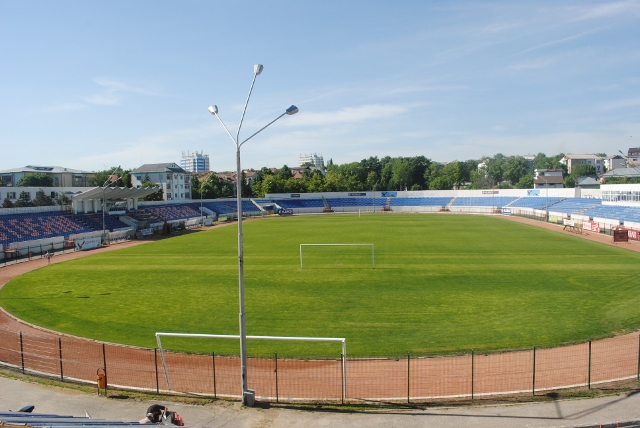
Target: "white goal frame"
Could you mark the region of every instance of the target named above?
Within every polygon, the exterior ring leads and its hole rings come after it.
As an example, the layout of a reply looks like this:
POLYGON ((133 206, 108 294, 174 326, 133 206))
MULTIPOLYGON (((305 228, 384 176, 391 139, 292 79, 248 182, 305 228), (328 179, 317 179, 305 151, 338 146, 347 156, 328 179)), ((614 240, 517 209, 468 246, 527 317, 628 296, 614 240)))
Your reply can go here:
MULTIPOLYGON (((245 339, 260 340, 297 341, 328 342, 340 342, 342 349, 342 391, 343 397, 346 397, 347 386, 346 367, 346 338, 309 337, 266 336, 251 336, 247 335, 245 339)), ((228 339, 240 339, 240 335, 201 334, 183 333, 176 333, 156 332, 155 334, 160 354, 166 381, 169 391, 171 387, 163 349, 161 341, 161 337, 176 337, 199 338, 228 339)))
POLYGON ((375 269, 375 259, 374 244, 300 244, 300 251, 299 249, 300 257, 300 266, 303 270, 303 247, 308 246, 370 246, 371 248, 372 265, 372 269, 375 269))

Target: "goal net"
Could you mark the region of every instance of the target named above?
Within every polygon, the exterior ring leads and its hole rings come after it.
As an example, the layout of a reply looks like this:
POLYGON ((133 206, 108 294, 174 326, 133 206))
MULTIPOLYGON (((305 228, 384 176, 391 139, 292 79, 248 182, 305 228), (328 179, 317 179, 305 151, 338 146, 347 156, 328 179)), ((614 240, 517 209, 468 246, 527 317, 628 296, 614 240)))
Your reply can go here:
MULTIPOLYGON (((175 375, 185 371, 185 367, 180 367, 177 374, 175 369, 170 371, 167 350, 163 346, 162 337, 166 338, 170 337, 174 338, 203 339, 224 339, 239 340, 241 336, 237 335, 203 334, 157 332, 155 335, 160 354, 162 367, 168 391, 179 390, 180 386, 176 389, 172 377, 171 372, 175 375)), ((346 396, 346 338, 314 337, 299 337, 277 336, 253 336, 247 335, 246 340, 273 341, 287 341, 320 342, 339 343, 341 346, 341 356, 340 367, 341 365, 342 397, 346 396)), ((181 383, 181 379, 176 379, 176 383, 181 383)), ((174 361, 173 365, 176 365, 174 361)))
POLYGON ((362 265, 363 261, 367 263, 370 256, 372 270, 375 268, 375 255, 374 244, 300 244, 300 268, 304 269, 303 249, 307 249, 307 261, 313 260, 315 266, 325 267, 346 266, 352 267, 353 266, 362 265))

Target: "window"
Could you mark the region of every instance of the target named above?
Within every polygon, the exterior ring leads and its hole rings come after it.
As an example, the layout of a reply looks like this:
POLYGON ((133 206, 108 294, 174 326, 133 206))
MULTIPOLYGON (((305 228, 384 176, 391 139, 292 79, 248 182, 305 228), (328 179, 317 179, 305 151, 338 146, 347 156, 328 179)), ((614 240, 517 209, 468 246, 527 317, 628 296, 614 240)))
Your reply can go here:
POLYGON ((172 195, 171 193, 167 193, 167 199, 170 200, 172 199, 172 195))
POLYGON ((16 193, 14 192, 7 192, 7 198, 12 199, 16 199, 16 193))
POLYGON ((167 173, 166 176, 166 178, 167 180, 171 180, 171 174, 167 173))
POLYGON ((137 181, 142 182, 142 177, 141 175, 137 175, 136 177, 137 181))

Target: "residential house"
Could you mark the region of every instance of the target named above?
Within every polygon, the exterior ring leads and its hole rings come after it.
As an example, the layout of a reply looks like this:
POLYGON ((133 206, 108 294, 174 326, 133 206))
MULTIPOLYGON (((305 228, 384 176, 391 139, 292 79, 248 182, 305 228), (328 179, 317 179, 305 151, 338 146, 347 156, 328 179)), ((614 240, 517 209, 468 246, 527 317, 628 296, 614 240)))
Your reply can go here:
POLYGON ((182 201, 191 199, 190 173, 186 171, 175 163, 161 163, 157 164, 145 164, 131 171, 132 187, 141 187, 144 182, 148 180, 162 187, 164 200, 171 201, 182 201))
POLYGON ((566 154, 560 161, 562 164, 567 165, 568 173, 571 174, 573 167, 581 164, 585 164, 589 165, 594 166, 596 171, 596 175, 599 176, 604 173, 604 164, 603 160, 600 156, 592 154, 566 154))
POLYGON ((563 188, 564 186, 563 169, 534 169, 534 189, 547 188, 563 188))

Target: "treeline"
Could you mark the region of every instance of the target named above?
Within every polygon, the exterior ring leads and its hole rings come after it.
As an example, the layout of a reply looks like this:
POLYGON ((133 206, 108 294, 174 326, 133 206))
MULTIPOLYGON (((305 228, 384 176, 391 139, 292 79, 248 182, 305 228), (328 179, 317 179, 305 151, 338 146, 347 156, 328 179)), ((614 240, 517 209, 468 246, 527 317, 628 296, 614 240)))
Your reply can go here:
MULTIPOLYGON (((286 166, 276 171, 264 168, 256 172, 251 181, 250 196, 261 197, 268 193, 289 193, 404 190, 448 190, 461 188, 472 189, 501 188, 533 188, 533 170, 544 168, 562 168, 566 176, 566 167, 559 162, 565 154, 549 157, 540 152, 531 163, 521 156, 506 156, 498 154, 491 158, 486 157, 442 164, 431 160, 423 156, 409 157, 370 157, 361 161, 338 165, 329 160, 324 173, 307 167, 300 179, 293 178, 290 169, 286 166)), ((243 196, 247 194, 243 188, 243 196)))
MULTIPOLYGON (((566 166, 560 163, 563 153, 551 157, 539 152, 531 162, 521 156, 506 156, 499 153, 494 156, 442 164, 422 156, 408 157, 370 157, 361 161, 338 165, 329 160, 323 172, 309 165, 302 170, 302 177, 294 178, 292 170, 286 165, 278 169, 263 168, 258 171, 252 170, 253 174, 248 181, 243 174, 242 196, 247 197, 263 197, 269 193, 312 193, 331 192, 431 190, 514 188, 533 188, 534 169, 563 169, 564 187, 575 188, 577 177, 596 176, 595 168, 590 165, 577 165, 569 175, 566 166)), ((201 180, 202 175, 191 174, 191 195, 193 199, 211 199, 235 196, 235 183, 211 173, 201 180)), ((96 172, 87 184, 98 187, 107 186, 131 187, 131 173, 127 169, 113 176, 113 169, 96 172)), ((44 174, 37 173, 27 175, 17 182, 17 187, 25 186, 52 187, 52 179, 44 174)), ((640 180, 620 177, 607 180, 607 184, 640 182, 640 180)), ((144 200, 163 200, 162 190, 144 198, 144 200)), ((157 186, 146 177, 142 187, 157 186)), ((597 153, 602 157, 606 157, 605 153, 597 153)), ((30 203, 25 200, 22 204, 30 203)))

